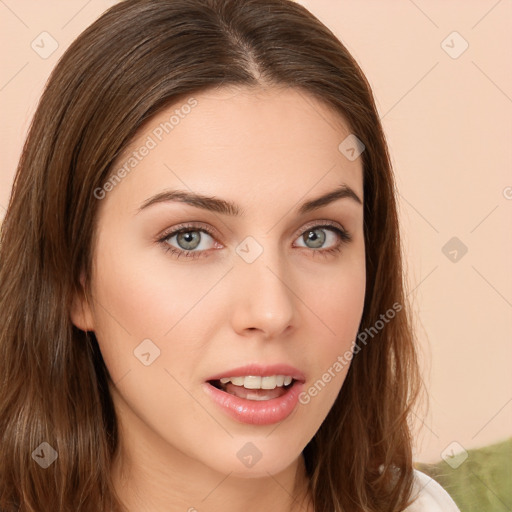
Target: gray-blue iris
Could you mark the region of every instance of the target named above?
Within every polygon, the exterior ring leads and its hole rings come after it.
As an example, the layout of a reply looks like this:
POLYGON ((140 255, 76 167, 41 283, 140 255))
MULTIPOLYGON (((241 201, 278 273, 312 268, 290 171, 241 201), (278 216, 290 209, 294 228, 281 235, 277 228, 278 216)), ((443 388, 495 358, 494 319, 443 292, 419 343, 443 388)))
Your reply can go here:
POLYGON ((324 230, 319 228, 312 230, 308 230, 308 232, 303 235, 304 242, 305 242, 307 246, 307 243, 312 241, 317 245, 314 245, 314 249, 320 247, 324 244, 326 236, 324 230), (320 233, 320 236, 317 235, 317 233, 320 233))
POLYGON ((177 241, 181 248, 185 250, 192 250, 196 248, 199 244, 201 239, 201 234, 197 231, 186 231, 188 232, 179 233, 177 236, 177 241), (180 243, 184 240, 184 246, 180 243))

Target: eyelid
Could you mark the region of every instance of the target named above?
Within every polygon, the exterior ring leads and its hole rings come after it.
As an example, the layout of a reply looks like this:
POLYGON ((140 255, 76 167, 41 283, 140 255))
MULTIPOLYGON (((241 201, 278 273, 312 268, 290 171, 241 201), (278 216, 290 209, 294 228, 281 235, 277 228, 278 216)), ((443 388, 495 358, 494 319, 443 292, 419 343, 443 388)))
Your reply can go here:
MULTIPOLYGON (((174 235, 181 230, 194 229, 203 230, 212 237, 221 238, 219 232, 211 226, 198 221, 190 221, 188 222, 184 222, 163 231, 157 236, 155 241, 161 241, 168 238, 172 234, 174 235)), ((310 228, 319 228, 327 226, 331 226, 339 229, 346 234, 346 239, 349 240, 352 238, 348 230, 339 222, 328 220, 317 219, 307 223, 299 228, 293 235, 294 240, 310 228)))
POLYGON ((163 231, 157 235, 155 241, 162 241, 168 238, 172 235, 176 235, 180 231, 194 230, 203 231, 213 237, 220 238, 218 231, 214 228, 201 222, 195 221, 191 221, 189 222, 184 222, 167 229, 163 231))
POLYGON ((341 223, 334 221, 317 219, 307 223, 301 227, 296 232, 293 236, 294 240, 305 232, 313 228, 333 227, 339 229, 343 233, 346 240, 351 240, 351 236, 350 234, 341 223))

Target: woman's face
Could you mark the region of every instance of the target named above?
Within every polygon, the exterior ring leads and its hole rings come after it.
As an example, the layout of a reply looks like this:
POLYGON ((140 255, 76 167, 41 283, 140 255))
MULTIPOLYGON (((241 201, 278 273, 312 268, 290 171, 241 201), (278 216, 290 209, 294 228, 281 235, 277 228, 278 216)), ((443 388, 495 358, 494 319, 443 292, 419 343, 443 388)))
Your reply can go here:
POLYGON ((195 95, 163 111, 149 121, 114 167, 114 177, 90 199, 100 201, 92 280, 92 302, 73 309, 72 318, 77 327, 94 331, 113 383, 111 390, 125 440, 123 450, 158 461, 175 460, 243 477, 274 475, 292 464, 322 424, 343 384, 362 313, 365 288, 362 160, 351 147, 350 129, 331 109, 300 91, 271 89, 224 89, 195 95))

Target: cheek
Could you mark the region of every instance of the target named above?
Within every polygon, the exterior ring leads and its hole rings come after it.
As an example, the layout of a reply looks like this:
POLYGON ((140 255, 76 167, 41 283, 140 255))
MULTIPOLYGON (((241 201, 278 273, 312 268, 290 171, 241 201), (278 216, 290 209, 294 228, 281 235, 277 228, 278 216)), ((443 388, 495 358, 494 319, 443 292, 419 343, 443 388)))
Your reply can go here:
POLYGON ((358 272, 351 272, 350 274, 343 272, 338 279, 333 278, 325 285, 322 297, 318 299, 325 323, 335 338, 345 339, 347 335, 355 337, 357 328, 361 317, 364 303, 365 291, 365 278, 364 273, 358 272))
POLYGON ((313 368, 311 377, 306 384, 302 401, 304 405, 310 404, 311 410, 316 409, 321 416, 326 415, 340 391, 352 360, 353 345, 357 335, 364 307, 366 280, 364 250, 362 248, 354 258, 332 269, 328 276, 316 279, 317 286, 312 282, 304 283, 309 291, 305 301, 312 313, 307 315, 309 337, 313 340, 315 347, 314 354, 310 354, 310 361, 313 368))
POLYGON ((201 426, 205 420, 187 391, 190 387, 189 380, 196 362, 192 340, 197 332, 190 328, 187 313, 213 283, 205 282, 195 288, 191 284, 194 280, 191 270, 170 271, 170 266, 158 262, 166 258, 153 258, 136 251, 124 250, 121 245, 103 245, 104 250, 98 255, 93 286, 95 293, 95 333, 106 365, 121 399, 121 406, 124 402, 129 406, 123 410, 129 420, 139 425, 139 420, 164 436, 201 438, 201 426), (176 410, 180 410, 180 416, 176 417, 176 410))
POLYGON ((366 275, 364 247, 359 247, 348 257, 324 272, 313 280, 304 281, 303 295, 306 303, 317 318, 318 332, 323 334, 320 337, 319 351, 330 355, 341 350, 345 351, 355 339, 363 312, 366 286, 366 275))
POLYGON ((96 254, 93 280, 95 331, 104 359, 114 382, 129 371, 147 370, 155 367, 172 368, 174 360, 187 361, 187 355, 181 353, 192 348, 182 336, 191 335, 187 326, 187 314, 211 286, 210 279, 203 282, 194 277, 191 266, 178 269, 169 265, 164 252, 160 253, 155 248, 143 250, 114 235, 109 237, 100 235, 99 244, 103 249, 96 254), (174 337, 181 341, 169 350, 169 340, 174 337), (143 364, 151 360, 150 368, 143 364))
POLYGON ((161 338, 171 331, 210 288, 215 277, 201 273, 201 280, 193 265, 176 265, 158 246, 143 247, 134 242, 120 238, 100 241, 105 249, 97 256, 96 263, 97 272, 94 285, 98 307, 96 311, 101 327, 117 322, 135 339, 161 338))

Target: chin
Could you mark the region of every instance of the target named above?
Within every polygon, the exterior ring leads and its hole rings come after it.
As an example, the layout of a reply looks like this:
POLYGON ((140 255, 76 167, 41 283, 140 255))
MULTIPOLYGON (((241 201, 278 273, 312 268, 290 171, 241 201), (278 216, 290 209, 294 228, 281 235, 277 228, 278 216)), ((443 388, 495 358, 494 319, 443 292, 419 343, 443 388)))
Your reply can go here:
MULTIPOLYGON (((229 474, 233 477, 245 479, 260 478, 267 478, 271 475, 276 475, 286 470, 290 465, 294 464, 301 455, 303 447, 299 440, 292 446, 290 437, 281 435, 277 432, 268 432, 263 436, 234 436, 227 446, 218 445, 219 457, 206 462, 213 469, 224 474, 229 474), (225 456, 232 453, 232 456, 225 456)), ((210 454, 215 457, 215 453, 210 454)))

